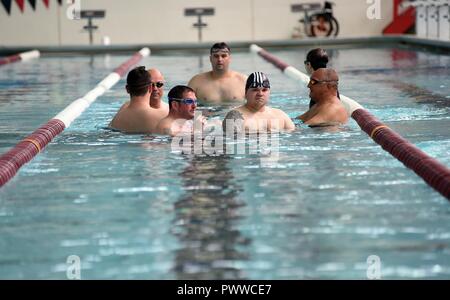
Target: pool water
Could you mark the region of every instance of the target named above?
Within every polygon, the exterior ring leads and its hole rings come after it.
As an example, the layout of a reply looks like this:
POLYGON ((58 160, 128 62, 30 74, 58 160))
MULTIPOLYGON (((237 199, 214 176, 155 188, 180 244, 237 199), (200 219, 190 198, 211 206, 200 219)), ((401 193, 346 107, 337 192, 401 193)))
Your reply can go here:
MULTIPOLYGON (((75 254, 81 260, 81 279, 367 279, 369 256, 376 255, 381 263, 380 275, 382 279, 450 278, 450 203, 421 179, 372 141, 353 120, 341 128, 309 128, 299 124, 295 132, 280 134, 279 158, 275 166, 261 167, 261 155, 248 153, 216 156, 185 154, 172 151, 170 138, 150 135, 125 135, 104 129, 126 98, 124 79, 98 100, 31 162, 23 167, 9 183, 0 189, 0 279, 67 279, 68 257, 75 254)), ((330 49, 331 64, 340 74, 340 92, 356 100, 397 132, 446 166, 450 166, 450 56, 404 48, 350 49, 330 49)), ((119 55, 74 57, 50 56, 26 63, 11 64, 0 69, 0 153, 5 152, 76 99, 91 89, 113 69, 129 57, 119 55)), ((285 77, 274 67, 255 55, 237 52, 232 55, 232 68, 246 74, 256 71, 266 72, 271 82, 271 106, 283 109, 292 118, 305 111, 309 102, 307 88, 285 77)), ((153 55, 143 60, 142 65, 159 68, 166 77, 166 98, 169 87, 185 83, 195 74, 210 69, 207 55, 185 53, 153 55)), ((272 50, 274 55, 303 71, 304 49, 272 50)), ((205 108, 214 110, 214 118, 223 117, 229 108, 205 108)))

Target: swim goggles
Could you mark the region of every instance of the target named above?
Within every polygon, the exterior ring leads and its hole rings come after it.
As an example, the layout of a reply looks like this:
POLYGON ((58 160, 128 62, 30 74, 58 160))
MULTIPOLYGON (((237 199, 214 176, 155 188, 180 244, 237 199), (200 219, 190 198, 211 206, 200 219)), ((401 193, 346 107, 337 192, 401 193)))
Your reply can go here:
POLYGON ((261 87, 266 88, 270 88, 270 83, 266 80, 261 83, 262 82, 254 82, 249 85, 248 89, 251 88, 257 88, 261 87))
POLYGON ((338 83, 338 80, 319 80, 312 78, 311 77, 309 82, 308 85, 312 86, 318 84, 328 82, 334 82, 338 83))
POLYGON ((197 104, 197 100, 196 99, 188 98, 184 99, 174 98, 169 98, 169 101, 173 101, 180 102, 187 105, 196 104, 197 104))

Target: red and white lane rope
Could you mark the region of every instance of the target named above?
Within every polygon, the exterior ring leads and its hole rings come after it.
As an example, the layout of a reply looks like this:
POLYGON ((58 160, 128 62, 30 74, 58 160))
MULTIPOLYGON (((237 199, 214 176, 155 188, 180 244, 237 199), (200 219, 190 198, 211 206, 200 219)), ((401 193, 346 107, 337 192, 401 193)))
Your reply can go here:
POLYGON ((119 81, 121 77, 125 75, 129 69, 135 65, 144 57, 148 56, 150 52, 149 48, 143 48, 129 59, 117 68, 97 85, 97 86, 81 98, 74 101, 48 122, 42 126, 20 142, 13 148, 6 153, 0 156, 0 187, 9 181, 17 172, 19 168, 36 156, 50 141, 65 129, 69 127, 72 122, 100 96, 102 95, 119 81))
POLYGON ((34 51, 30 51, 17 54, 1 58, 0 59, 0 66, 15 62, 21 61, 25 61, 40 57, 40 52, 37 50, 32 50, 34 51))
MULTIPOLYGON (((402 137, 396 133, 386 125, 381 122, 354 100, 340 94, 340 97, 348 113, 369 136, 385 150, 400 161, 407 167, 411 169, 429 185, 448 199, 450 199, 450 169, 431 157, 402 137)), ((249 49, 253 52, 256 53, 269 62, 281 70, 284 74, 293 79, 308 84, 309 80, 308 76, 297 69, 287 64, 257 45, 252 44, 249 49)))

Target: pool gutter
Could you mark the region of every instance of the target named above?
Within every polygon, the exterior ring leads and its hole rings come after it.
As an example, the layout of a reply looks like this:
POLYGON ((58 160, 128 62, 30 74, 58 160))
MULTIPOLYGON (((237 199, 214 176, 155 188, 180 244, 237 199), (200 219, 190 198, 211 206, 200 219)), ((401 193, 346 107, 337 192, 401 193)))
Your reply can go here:
MULTIPOLYGON (((229 45, 234 49, 248 51, 250 44, 257 44, 263 47, 270 48, 284 48, 288 47, 305 48, 309 48, 317 46, 340 47, 368 47, 401 46, 403 45, 434 50, 450 51, 450 41, 437 40, 418 38, 414 36, 400 35, 390 35, 388 36, 360 37, 344 38, 314 38, 285 40, 229 42, 229 45)), ((0 55, 8 55, 26 51, 33 49, 38 49, 44 54, 66 54, 70 55, 75 54, 93 54, 116 53, 129 53, 147 47, 151 49, 152 53, 156 53, 166 51, 178 51, 182 50, 208 52, 212 42, 204 42, 202 43, 141 44, 127 45, 111 45, 107 46, 99 45, 90 46, 86 45, 54 46, 38 46, 34 45, 24 46, 20 46, 0 47, 0 55)))

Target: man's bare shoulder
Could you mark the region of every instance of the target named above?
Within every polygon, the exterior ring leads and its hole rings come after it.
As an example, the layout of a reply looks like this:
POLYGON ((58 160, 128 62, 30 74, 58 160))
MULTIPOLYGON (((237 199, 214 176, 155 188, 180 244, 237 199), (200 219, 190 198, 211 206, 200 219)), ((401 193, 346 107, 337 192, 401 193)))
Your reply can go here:
POLYGON ((269 111, 272 115, 277 116, 282 116, 284 117, 288 115, 281 109, 271 107, 267 107, 271 110, 269 111))
POLYGON ((170 134, 171 120, 172 119, 168 117, 164 117, 157 125, 155 130, 157 134, 170 134))
POLYGON ((157 108, 150 108, 155 111, 155 113, 159 119, 160 120, 168 115, 170 109, 169 108, 168 104, 163 103, 162 102, 160 107, 156 109, 157 108))
POLYGON ((205 73, 200 73, 196 75, 193 76, 190 80, 188 84, 190 87, 191 85, 192 84, 196 84, 204 81, 209 79, 210 75, 208 74, 211 72, 203 72, 205 73))
POLYGON ((129 112, 129 102, 126 102, 121 106, 111 121, 109 125, 109 127, 113 128, 114 129, 121 130, 121 128, 127 119, 128 115, 129 115, 128 110, 129 112))
POLYGON ((235 78, 236 78, 241 81, 245 82, 247 80, 247 76, 243 74, 236 71, 230 71, 232 72, 232 76, 235 78))
POLYGON ((125 102, 123 105, 122 105, 118 111, 119 112, 124 109, 129 107, 130 103, 130 101, 125 102))

